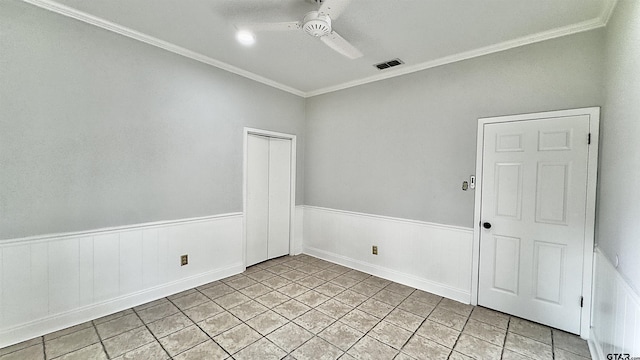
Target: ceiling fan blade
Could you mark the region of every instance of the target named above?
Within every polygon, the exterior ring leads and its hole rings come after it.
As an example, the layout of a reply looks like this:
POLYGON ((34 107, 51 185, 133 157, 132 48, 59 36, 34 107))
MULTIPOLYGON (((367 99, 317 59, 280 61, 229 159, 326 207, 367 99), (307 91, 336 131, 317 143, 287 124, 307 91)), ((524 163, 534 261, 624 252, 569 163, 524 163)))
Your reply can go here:
POLYGON ((346 8, 349 4, 351 0, 324 0, 321 6, 318 11, 321 13, 328 15, 333 20, 337 19, 346 8))
POLYGON ((296 30, 300 29, 300 23, 297 21, 293 21, 291 22, 265 23, 249 23, 237 24, 235 25, 236 29, 241 30, 246 30, 255 32, 266 31, 283 31, 296 30))
POLYGON ((363 55, 360 51, 333 30, 331 33, 325 36, 319 37, 323 42, 334 50, 347 57, 351 59, 361 58, 363 55))

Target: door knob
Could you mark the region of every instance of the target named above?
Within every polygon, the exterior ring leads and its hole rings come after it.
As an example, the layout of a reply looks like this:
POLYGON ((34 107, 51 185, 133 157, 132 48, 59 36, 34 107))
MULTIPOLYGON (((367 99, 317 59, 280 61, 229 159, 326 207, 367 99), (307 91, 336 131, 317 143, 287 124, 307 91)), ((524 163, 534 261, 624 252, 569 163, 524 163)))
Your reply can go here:
POLYGON ((488 222, 484 222, 483 225, 484 228, 486 229, 490 229, 492 225, 490 225, 492 224, 488 222))

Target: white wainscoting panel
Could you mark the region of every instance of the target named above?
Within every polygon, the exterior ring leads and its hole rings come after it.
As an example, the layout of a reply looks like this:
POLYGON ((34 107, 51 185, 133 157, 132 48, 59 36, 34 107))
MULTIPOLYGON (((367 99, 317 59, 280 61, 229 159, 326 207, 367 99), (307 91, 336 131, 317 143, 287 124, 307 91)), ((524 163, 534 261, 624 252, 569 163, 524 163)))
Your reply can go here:
POLYGON ((303 245, 304 223, 304 205, 297 205, 295 208, 295 212, 293 222, 294 220, 294 237, 292 247, 292 253, 295 255, 301 254, 303 250, 303 245))
POLYGON ((317 207, 304 206, 304 253, 410 286, 466 303, 470 303, 473 229, 458 227, 366 214, 317 207), (372 255, 372 245, 378 245, 378 255, 372 255))
POLYGON ((607 354, 630 354, 631 358, 640 356, 640 297, 628 284, 607 258, 600 250, 596 249, 595 256, 592 325, 590 344, 593 359, 607 359, 607 354))
POLYGON ((188 219, 145 224, 81 232, 0 241, 0 348, 9 345, 128 308, 244 271, 242 252, 242 214, 235 213, 188 219), (181 254, 189 254, 189 265, 180 267, 181 254))

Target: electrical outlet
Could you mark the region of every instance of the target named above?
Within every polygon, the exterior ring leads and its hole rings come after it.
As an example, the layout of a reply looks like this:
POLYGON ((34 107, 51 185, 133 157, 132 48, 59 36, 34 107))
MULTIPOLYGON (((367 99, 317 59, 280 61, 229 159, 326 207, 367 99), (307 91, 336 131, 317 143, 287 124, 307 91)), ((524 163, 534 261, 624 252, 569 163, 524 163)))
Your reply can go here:
POLYGON ((187 256, 186 254, 181 256, 181 266, 184 266, 188 264, 188 254, 187 256))
POLYGON ((372 248, 372 254, 374 255, 378 255, 378 247, 375 245, 373 245, 372 248))

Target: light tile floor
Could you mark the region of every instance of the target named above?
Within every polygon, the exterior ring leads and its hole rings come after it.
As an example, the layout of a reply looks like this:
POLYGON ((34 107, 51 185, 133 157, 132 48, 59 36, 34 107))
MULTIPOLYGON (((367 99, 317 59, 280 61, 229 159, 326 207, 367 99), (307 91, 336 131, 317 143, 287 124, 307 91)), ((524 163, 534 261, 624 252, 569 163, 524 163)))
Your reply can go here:
POLYGON ((257 359, 261 360, 276 359, 318 360, 329 359, 441 359, 462 360, 471 358, 516 360, 533 359, 583 360, 591 357, 586 342, 576 336, 488 309, 463 304, 305 255, 271 260, 249 268, 243 273, 89 322, 5 348, 0 349, 0 360, 55 359, 257 359))

